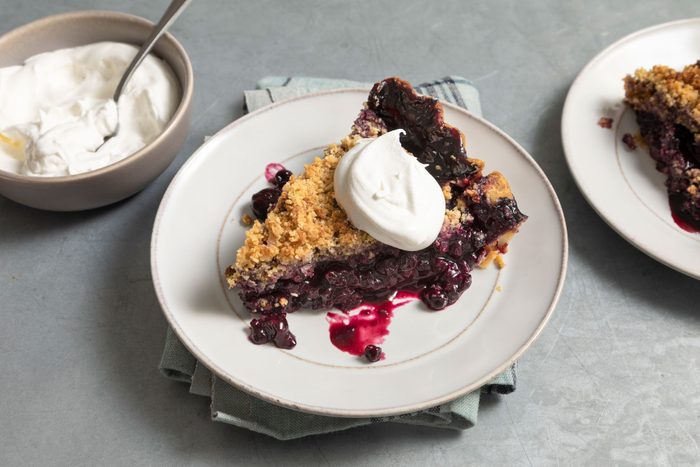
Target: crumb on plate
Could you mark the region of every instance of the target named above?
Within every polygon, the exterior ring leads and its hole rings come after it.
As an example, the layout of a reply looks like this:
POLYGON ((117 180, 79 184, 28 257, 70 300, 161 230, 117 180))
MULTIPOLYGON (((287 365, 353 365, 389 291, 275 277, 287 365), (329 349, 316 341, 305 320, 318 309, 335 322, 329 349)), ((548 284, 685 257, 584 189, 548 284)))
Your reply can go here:
POLYGON ((504 268, 506 264, 504 259, 502 255, 500 254, 498 254, 495 258, 495 263, 499 270, 504 268))
POLYGON ((244 225, 248 226, 252 226, 254 222, 254 219, 247 213, 242 216, 241 221, 244 225))
POLYGON ((613 120, 612 118, 608 117, 601 117, 598 122, 598 124, 601 128, 610 129, 612 128, 613 120))
POLYGON ((622 142, 626 145, 629 150, 634 150, 638 147, 637 146, 634 136, 629 133, 625 133, 622 138, 622 142))

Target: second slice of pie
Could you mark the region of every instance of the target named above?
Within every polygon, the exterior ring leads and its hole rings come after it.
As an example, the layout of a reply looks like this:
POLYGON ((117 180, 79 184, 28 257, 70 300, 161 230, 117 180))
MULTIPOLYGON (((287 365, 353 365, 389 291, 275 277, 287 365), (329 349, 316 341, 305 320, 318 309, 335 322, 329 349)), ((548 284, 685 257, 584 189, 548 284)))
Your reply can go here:
POLYGON ((626 76, 624 82, 626 96, 625 100, 635 112, 641 133, 658 170, 667 176, 666 184, 672 213, 677 223, 686 230, 700 232, 700 61, 679 71, 660 65, 655 66, 650 69, 639 69, 632 75, 626 76))

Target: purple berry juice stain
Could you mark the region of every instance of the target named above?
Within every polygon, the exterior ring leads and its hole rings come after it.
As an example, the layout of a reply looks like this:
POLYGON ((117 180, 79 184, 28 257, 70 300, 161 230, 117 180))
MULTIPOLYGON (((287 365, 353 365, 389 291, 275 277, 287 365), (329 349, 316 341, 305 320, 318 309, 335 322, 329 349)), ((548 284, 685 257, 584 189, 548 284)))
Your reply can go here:
POLYGON ((394 315, 394 310, 418 299, 418 295, 413 292, 399 291, 393 299, 380 302, 367 302, 346 313, 327 312, 327 319, 329 323, 329 332, 331 343, 341 351, 358 356, 364 355, 367 346, 372 345, 377 346, 383 343, 385 336, 389 334, 388 327, 394 315))

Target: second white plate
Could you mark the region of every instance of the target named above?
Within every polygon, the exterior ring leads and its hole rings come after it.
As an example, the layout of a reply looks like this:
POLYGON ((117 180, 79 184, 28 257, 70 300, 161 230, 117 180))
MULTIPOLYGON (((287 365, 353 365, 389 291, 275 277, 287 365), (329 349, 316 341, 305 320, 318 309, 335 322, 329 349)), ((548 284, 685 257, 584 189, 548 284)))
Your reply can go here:
POLYGON ((639 68, 662 64, 679 69, 700 59, 700 18, 663 24, 639 31, 616 42, 599 54, 582 70, 569 91, 564 108, 562 120, 562 138, 567 161, 575 180, 585 197, 602 218, 626 240, 653 258, 696 279, 700 279, 700 234, 686 232, 677 226, 672 218, 664 183, 666 177, 655 169, 655 163, 644 146, 630 151, 621 141, 624 133, 639 134, 633 111, 622 104, 624 96, 623 77, 639 68), (596 124, 602 116, 613 118, 613 129, 604 129, 596 124))

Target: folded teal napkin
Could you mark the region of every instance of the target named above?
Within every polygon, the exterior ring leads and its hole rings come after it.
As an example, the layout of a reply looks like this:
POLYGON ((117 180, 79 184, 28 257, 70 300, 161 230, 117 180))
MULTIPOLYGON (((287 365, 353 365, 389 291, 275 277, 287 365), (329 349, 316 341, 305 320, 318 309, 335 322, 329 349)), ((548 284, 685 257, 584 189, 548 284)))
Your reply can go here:
MULTIPOLYGON (((190 384, 190 393, 211 398, 211 416, 213 420, 232 424, 284 440, 337 431, 373 423, 392 422, 462 430, 476 425, 481 393, 493 392, 507 394, 514 391, 516 386, 516 373, 514 365, 480 389, 448 403, 422 411, 399 416, 376 418, 347 418, 312 415, 277 406, 258 399, 222 381, 197 360, 177 338, 172 330, 168 329, 160 367, 162 374, 168 378, 190 384)), ((325 89, 352 87, 371 87, 371 83, 306 77, 266 77, 259 81, 256 90, 244 91, 247 111, 253 111, 279 100, 325 89)), ((463 107, 481 116, 479 93, 468 80, 454 76, 415 86, 417 91, 463 107)))

